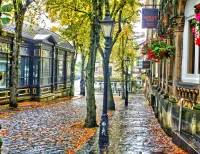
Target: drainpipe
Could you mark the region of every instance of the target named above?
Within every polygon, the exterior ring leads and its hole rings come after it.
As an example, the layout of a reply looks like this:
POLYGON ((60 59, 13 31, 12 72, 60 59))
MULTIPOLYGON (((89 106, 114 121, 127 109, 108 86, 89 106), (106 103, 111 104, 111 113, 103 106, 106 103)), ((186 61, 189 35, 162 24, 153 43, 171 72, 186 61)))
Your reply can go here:
POLYGON ((180 107, 179 120, 179 125, 178 130, 180 134, 181 132, 181 128, 182 114, 183 102, 183 98, 181 98, 180 103, 180 107))

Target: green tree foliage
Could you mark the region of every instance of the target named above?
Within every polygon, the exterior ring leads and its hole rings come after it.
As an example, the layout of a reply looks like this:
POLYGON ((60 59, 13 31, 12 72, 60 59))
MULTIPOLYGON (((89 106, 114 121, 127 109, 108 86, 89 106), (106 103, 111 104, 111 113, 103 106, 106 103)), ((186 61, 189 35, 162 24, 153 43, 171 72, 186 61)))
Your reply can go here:
POLYGON ((52 21, 58 22, 60 24, 61 28, 53 28, 60 31, 63 37, 66 37, 68 40, 73 41, 76 47, 77 52, 79 48, 82 52, 87 46, 89 50, 84 50, 84 52, 87 51, 85 55, 89 55, 88 60, 86 72, 87 86, 87 115, 85 125, 87 127, 93 127, 97 125, 96 122, 96 109, 94 93, 94 68, 96 57, 96 51, 95 42, 96 36, 97 15, 97 11, 99 10, 97 6, 98 4, 97 0, 88 1, 84 1, 78 0, 79 1, 67 0, 57 0, 51 1, 53 0, 48 0, 47 3, 47 10, 52 21))
POLYGON ((7 24, 9 24, 11 19, 10 20, 11 12, 13 8, 11 3, 7 4, 2 4, 2 2, 4 1, 0 0, 0 35, 5 36, 6 34, 5 30, 4 32, 3 30, 3 26, 7 24))
MULTIPOLYGON (((102 19, 103 9, 105 5, 110 11, 112 17, 114 21, 118 21, 118 25, 115 30, 114 36, 111 44, 111 49, 109 52, 109 57, 110 57, 112 49, 121 31, 121 22, 127 23, 133 21, 133 18, 137 16, 136 11, 138 5, 139 5, 138 0, 113 0, 109 1, 97 0, 83 1, 79 0, 73 1, 75 0, 47 0, 47 11, 52 21, 59 23, 60 28, 54 26, 54 30, 59 30, 61 34, 69 40, 75 42, 76 46, 80 48, 80 46, 87 44, 89 50, 85 53, 88 55, 88 61, 86 71, 87 103, 87 108, 86 127, 92 127, 96 126, 96 110, 94 94, 94 78, 95 64, 97 52, 98 47, 102 56, 103 50, 101 47, 104 41, 100 34, 100 26, 98 21, 102 19)), ((113 99, 112 94, 110 98, 113 99)))
MULTIPOLYGON (((108 52, 109 58, 110 56, 113 48, 118 39, 121 35, 123 42, 122 46, 124 48, 123 44, 125 43, 124 37, 126 37, 127 42, 129 38, 128 37, 127 35, 130 35, 132 29, 131 24, 133 24, 133 22, 137 21, 138 13, 137 9, 140 4, 139 1, 133 0, 128 1, 124 0, 119 1, 113 0, 115 1, 107 1, 105 2, 107 7, 110 8, 111 12, 111 17, 112 15, 113 20, 118 20, 117 28, 115 28, 115 32, 113 38, 111 42, 111 46, 109 54, 108 52)), ((116 109, 114 107, 114 102, 111 86, 110 79, 109 77, 108 84, 108 109, 112 110, 116 109)), ((99 44, 99 50, 103 59, 104 59, 104 56, 103 51, 99 44)), ((122 97, 124 97, 123 88, 124 79, 122 78, 122 97)), ((122 77, 124 76, 124 70, 122 70, 122 77)), ((112 57, 110 58, 112 59, 113 59, 116 61, 118 60, 112 57)), ((126 49, 122 49, 124 53, 125 50, 126 49)), ((122 60, 122 66, 124 65, 122 60)), ((131 56, 132 54, 128 55, 131 56)))

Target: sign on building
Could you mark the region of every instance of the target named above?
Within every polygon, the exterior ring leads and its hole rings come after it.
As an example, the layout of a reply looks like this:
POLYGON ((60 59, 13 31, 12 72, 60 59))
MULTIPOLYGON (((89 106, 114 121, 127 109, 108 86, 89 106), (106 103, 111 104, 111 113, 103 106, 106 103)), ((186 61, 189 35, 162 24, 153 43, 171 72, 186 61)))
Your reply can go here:
POLYGON ((158 9, 147 8, 143 8, 142 11, 142 28, 157 28, 158 22, 158 9))
POLYGON ((143 67, 141 68, 146 69, 150 69, 150 61, 143 61, 143 67))

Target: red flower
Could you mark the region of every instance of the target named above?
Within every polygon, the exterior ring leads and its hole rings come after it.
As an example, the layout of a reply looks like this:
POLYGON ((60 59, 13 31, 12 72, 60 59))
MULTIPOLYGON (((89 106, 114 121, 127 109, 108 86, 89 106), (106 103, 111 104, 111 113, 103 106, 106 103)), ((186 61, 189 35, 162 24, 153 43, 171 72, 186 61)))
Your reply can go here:
POLYGON ((200 38, 197 38, 196 41, 196 45, 200 46, 200 38))
POLYGON ((161 60, 159 59, 155 59, 155 62, 159 62, 161 60))
POLYGON ((197 13, 196 16, 196 21, 199 22, 200 20, 200 13, 197 13))
POLYGON ((161 53, 164 54, 165 52, 165 50, 162 50, 161 53))
POLYGON ((196 9, 200 9, 200 5, 199 3, 196 7, 196 9))
POLYGON ((160 37, 160 40, 163 41, 164 39, 164 37, 160 37))

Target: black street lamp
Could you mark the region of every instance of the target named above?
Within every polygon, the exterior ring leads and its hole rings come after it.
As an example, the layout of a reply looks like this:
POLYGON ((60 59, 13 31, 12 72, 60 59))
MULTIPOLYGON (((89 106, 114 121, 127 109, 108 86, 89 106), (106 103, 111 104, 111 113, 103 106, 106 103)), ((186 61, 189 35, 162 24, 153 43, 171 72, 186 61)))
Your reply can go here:
POLYGON ((127 82, 128 74, 128 67, 130 63, 130 59, 128 57, 125 59, 126 69, 126 74, 125 78, 126 86, 125 84, 126 88, 125 86, 126 90, 126 94, 125 103, 125 107, 129 106, 128 105, 128 91, 127 84, 128 80, 127 82))
POLYGON ((101 28, 105 39, 105 44, 104 61, 104 84, 103 101, 103 108, 100 125, 99 141, 100 149, 102 148, 100 147, 105 147, 105 145, 107 145, 109 141, 108 126, 107 106, 107 95, 108 77, 108 70, 109 60, 110 44, 114 27, 114 23, 110 16, 109 10, 107 8, 106 11, 105 17, 104 19, 100 21, 101 28))

